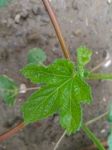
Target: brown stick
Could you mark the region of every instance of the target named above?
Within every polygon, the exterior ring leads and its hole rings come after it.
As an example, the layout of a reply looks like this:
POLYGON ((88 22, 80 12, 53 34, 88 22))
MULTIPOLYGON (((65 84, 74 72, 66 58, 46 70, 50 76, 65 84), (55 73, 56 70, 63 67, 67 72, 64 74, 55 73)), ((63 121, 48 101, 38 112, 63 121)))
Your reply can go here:
POLYGON ((70 56, 69 51, 63 36, 61 31, 60 26, 57 20, 54 10, 53 10, 49 1, 50 0, 42 0, 45 7, 48 13, 52 23, 54 27, 55 31, 57 35, 57 37, 60 43, 62 49, 63 55, 64 53, 65 58, 70 59, 70 56))
POLYGON ((24 123, 22 122, 20 123, 15 127, 12 129, 11 129, 8 131, 0 135, 0 142, 1 142, 8 139, 9 138, 13 136, 19 131, 25 127, 24 123))

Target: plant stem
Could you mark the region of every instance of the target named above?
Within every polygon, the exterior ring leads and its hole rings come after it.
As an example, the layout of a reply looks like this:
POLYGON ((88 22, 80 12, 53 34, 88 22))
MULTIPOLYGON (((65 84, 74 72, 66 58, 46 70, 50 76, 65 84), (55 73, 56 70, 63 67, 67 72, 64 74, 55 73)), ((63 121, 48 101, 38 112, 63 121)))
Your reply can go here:
POLYGON ((26 91, 28 91, 40 89, 40 87, 29 87, 31 88, 27 88, 26 91))
MULTIPOLYGON (((13 136, 19 131, 25 127, 25 124, 22 122, 12 129, 10 129, 10 130, 0 135, 0 142, 5 141, 7 139, 13 136)), ((100 119, 104 117, 108 114, 108 112, 103 113, 103 114, 97 117, 94 118, 95 118, 87 122, 86 122, 86 125, 89 125, 99 120, 100 119)), ((57 143, 60 143, 63 138, 60 138, 59 141, 57 143), (60 139, 62 139, 60 140, 60 139)), ((66 133, 64 132, 63 135, 61 137, 64 137, 66 133)), ((58 145, 59 146, 59 144, 58 145)), ((57 144, 56 144, 57 145, 57 144)), ((56 146, 57 147, 57 146, 56 146)))
POLYGON ((59 146, 61 142, 66 134, 66 131, 64 131, 64 132, 59 139, 55 146, 53 150, 57 150, 57 149, 59 146))
POLYGON ((106 112, 100 115, 101 116, 96 117, 91 120, 87 122, 86 121, 86 125, 89 125, 101 119, 102 118, 107 116, 108 112, 106 112))
MULTIPOLYGON (((95 122, 101 119, 106 116, 107 116, 108 112, 106 112, 100 115, 101 116, 96 117, 89 121, 85 123, 86 126, 90 125, 95 122)), ((58 150, 56 149, 60 146, 59 145, 63 139, 66 134, 66 130, 59 139, 55 146, 53 150, 58 150)), ((93 148, 96 147, 92 145, 91 147, 93 148)), ((103 144, 106 143, 107 142, 103 142, 103 144)), ((88 150, 90 150, 89 148, 88 150)), ((107 144, 105 144, 105 145, 106 145, 107 144)))
MULTIPOLYGON (((61 46, 62 50, 63 53, 65 58, 70 60, 70 56, 69 51, 63 36, 61 31, 60 26, 56 17, 54 10, 53 10, 49 1, 50 0, 42 0, 46 9, 48 13, 50 18, 55 30, 56 34, 61 46)), ((59 146, 60 143, 64 137, 66 133, 66 130, 59 139, 54 148, 54 150, 56 150, 59 146)))
POLYGON ((48 13, 50 18, 55 30, 56 34, 61 46, 62 50, 63 53, 65 58, 70 59, 70 54, 69 53, 68 46, 67 46, 61 31, 60 26, 57 20, 54 10, 53 10, 49 1, 50 0, 42 0, 45 7, 48 13))
POLYGON ((90 71, 93 72, 94 72, 100 68, 105 62, 105 60, 104 60, 101 62, 90 71))
MULTIPOLYGON (((95 150, 96 146, 94 145, 90 145, 92 146, 89 146, 81 150, 95 150)), ((108 147, 107 141, 103 140, 105 141, 101 141, 102 145, 106 148, 108 147)))
POLYGON ((112 74, 107 74, 97 73, 94 73, 90 74, 87 78, 87 79, 92 80, 112 80, 112 74))
POLYGON ((25 124, 22 122, 17 125, 17 126, 10 130, 5 132, 6 133, 1 134, 0 137, 0 142, 4 141, 16 134, 16 133, 25 127, 25 124))
POLYGON ((99 150, 105 150, 104 146, 103 145, 100 141, 95 135, 87 126, 83 124, 82 127, 83 130, 91 141, 92 141, 99 150))

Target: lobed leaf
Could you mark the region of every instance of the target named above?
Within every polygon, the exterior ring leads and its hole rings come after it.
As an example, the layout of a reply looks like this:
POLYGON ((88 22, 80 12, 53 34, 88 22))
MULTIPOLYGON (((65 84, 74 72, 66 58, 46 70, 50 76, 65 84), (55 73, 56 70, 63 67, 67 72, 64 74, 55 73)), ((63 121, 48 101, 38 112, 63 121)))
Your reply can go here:
POLYGON ((12 105, 14 103, 19 90, 18 89, 18 88, 15 82, 11 79, 4 75, 1 75, 0 78, 0 97, 2 97, 7 104, 12 105))
POLYGON ((77 54, 78 64, 85 66, 86 64, 90 62, 92 54, 92 51, 84 46, 80 47, 77 49, 77 54))
POLYGON ((56 83, 60 81, 61 80, 70 78, 71 74, 73 74, 74 70, 74 64, 70 61, 68 62, 64 59, 60 59, 55 61, 54 62, 54 63, 50 65, 46 66, 33 64, 28 65, 21 70, 21 72, 25 77, 29 79, 34 83, 53 83, 57 82, 56 83))
POLYGON ((24 105, 23 104, 22 110, 24 117, 25 122, 28 123, 35 122, 35 121, 43 119, 55 113, 58 113, 60 117, 60 123, 62 127, 66 129, 69 134, 70 134, 77 131, 81 126, 82 120, 82 116, 81 103, 90 103, 92 98, 91 93, 91 89, 89 85, 80 77, 74 69, 74 64, 70 61, 63 59, 58 59, 60 60, 56 60, 53 64, 46 66, 30 65, 24 68, 22 71, 23 74, 32 81, 36 83, 46 83, 40 90, 35 93, 29 98, 28 99, 24 105))

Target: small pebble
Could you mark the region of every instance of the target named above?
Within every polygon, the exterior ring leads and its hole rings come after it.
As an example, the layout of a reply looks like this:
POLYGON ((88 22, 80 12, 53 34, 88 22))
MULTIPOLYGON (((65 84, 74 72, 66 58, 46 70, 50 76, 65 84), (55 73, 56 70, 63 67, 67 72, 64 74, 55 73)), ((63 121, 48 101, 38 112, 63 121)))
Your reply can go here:
POLYGON ((26 93, 27 89, 26 85, 22 83, 20 86, 20 88, 19 93, 23 94, 26 93))
POLYGON ((104 97, 103 96, 103 101, 106 102, 108 100, 104 97))
POLYGON ((35 5, 32 9, 32 11, 34 15, 38 15, 38 7, 36 6, 35 5))
POLYGON ((79 36, 81 34, 81 30, 80 29, 76 29, 78 30, 72 32, 73 35, 75 36, 79 36))
POLYGON ((101 131, 102 134, 106 132, 105 128, 104 130, 103 128, 101 131))
POLYGON ((22 17, 20 18, 27 19, 29 14, 27 10, 23 10, 20 15, 22 17))
POLYGON ((18 14, 16 15, 14 21, 15 19, 15 23, 19 24, 20 22, 21 16, 22 15, 18 14))
POLYGON ((89 22, 87 17, 86 16, 85 22, 86 26, 89 26, 89 22))
POLYGON ((42 9, 37 6, 33 6, 32 11, 34 15, 38 15, 43 16, 44 13, 42 12, 44 11, 40 10, 42 9))
POLYGON ((98 51, 94 52, 97 54, 95 55, 98 55, 98 51))

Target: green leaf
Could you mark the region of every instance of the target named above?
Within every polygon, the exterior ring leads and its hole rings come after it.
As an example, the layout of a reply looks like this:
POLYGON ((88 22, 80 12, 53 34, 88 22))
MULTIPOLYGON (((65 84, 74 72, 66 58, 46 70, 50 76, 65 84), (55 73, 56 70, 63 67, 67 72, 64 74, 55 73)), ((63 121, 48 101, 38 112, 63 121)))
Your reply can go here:
MULTIPOLYGON (((108 147, 108 150, 112 150, 112 131, 111 131, 108 137, 108 141, 107 141, 109 149, 108 147)), ((112 130, 112 129, 111 128, 111 130, 112 130)))
POLYGON ((112 102, 111 100, 108 106, 108 119, 107 117, 109 125, 110 126, 108 138, 107 142, 108 144, 108 148, 109 146, 108 150, 112 150, 112 102))
POLYGON ((0 0, 0 7, 3 7, 7 5, 10 0, 0 0))
POLYGON ((79 47, 77 50, 77 56, 78 70, 79 73, 83 78, 85 70, 85 66, 88 62, 89 64, 90 59, 91 61, 92 51, 87 48, 83 46, 84 47, 79 47))
POLYGON ((38 48, 35 48, 31 49, 28 53, 28 63, 42 64, 43 64, 46 59, 46 55, 44 51, 42 49, 38 48))
POLYGON ((0 97, 2 97, 6 103, 10 105, 14 104, 15 100, 19 90, 18 89, 18 88, 15 82, 11 79, 4 75, 1 75, 0 78, 0 97))
POLYGON ((85 125, 83 125, 82 128, 83 130, 92 141, 96 146, 98 149, 99 150, 105 150, 104 146, 102 144, 98 138, 93 134, 95 133, 92 133, 90 129, 85 125))
POLYGON ((111 123, 112 123, 112 101, 111 101, 108 106, 108 122, 111 123))
POLYGON ((79 47, 77 50, 77 54, 78 64, 80 64, 84 66, 88 63, 89 63, 90 59, 91 61, 92 51, 91 50, 83 46, 84 47, 79 47))
POLYGON ((34 83, 56 83, 60 81, 61 80, 65 79, 68 80, 72 73, 73 74, 75 72, 74 69, 74 65, 71 61, 67 61, 64 59, 58 59, 60 60, 55 60, 54 63, 47 66, 38 65, 34 64, 30 64, 25 67, 21 70, 21 72, 26 78, 31 80, 34 83))
POLYGON ((30 96, 27 101, 26 101, 22 107, 22 113, 23 111, 24 119, 25 123, 28 123, 35 122, 35 121, 43 119, 51 115, 58 110, 60 101, 59 100, 60 95, 59 91, 56 91, 56 87, 51 85, 52 86, 47 86, 39 90, 30 96))
POLYGON ((23 74, 32 81, 36 83, 45 83, 45 85, 39 90, 30 97, 28 99, 25 103, 22 108, 22 110, 24 117, 25 122, 28 123, 35 122, 35 121, 43 119, 55 113, 58 113, 60 117, 60 123, 62 127, 66 129, 69 134, 70 134, 77 131, 81 127, 82 119, 82 114, 81 103, 90 103, 92 98, 91 93, 91 89, 89 85, 80 77, 74 69, 74 64, 70 61, 63 59, 58 59, 60 60, 56 60, 53 64, 47 66, 31 65, 26 66, 22 71, 23 74))
POLYGON ((112 80, 112 74, 108 74, 94 73, 90 73, 89 75, 88 73, 87 79, 96 80, 112 80))
POLYGON ((80 104, 78 104, 78 103, 74 101, 69 99, 68 103, 67 100, 65 105, 64 103, 61 111, 60 119, 60 123, 63 128, 67 130, 68 134, 70 134, 77 131, 81 128, 82 120, 82 110, 80 104))

